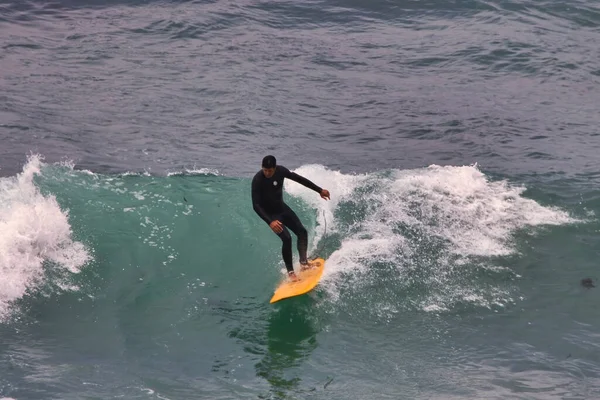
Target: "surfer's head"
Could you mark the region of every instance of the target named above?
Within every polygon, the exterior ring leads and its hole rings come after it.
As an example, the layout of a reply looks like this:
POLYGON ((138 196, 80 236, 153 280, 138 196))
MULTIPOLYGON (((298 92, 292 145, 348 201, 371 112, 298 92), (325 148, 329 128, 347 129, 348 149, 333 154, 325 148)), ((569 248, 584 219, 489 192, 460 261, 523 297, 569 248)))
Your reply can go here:
POLYGON ((266 178, 270 178, 274 175, 276 167, 276 159, 273 155, 268 155, 263 158, 262 163, 262 171, 266 178))

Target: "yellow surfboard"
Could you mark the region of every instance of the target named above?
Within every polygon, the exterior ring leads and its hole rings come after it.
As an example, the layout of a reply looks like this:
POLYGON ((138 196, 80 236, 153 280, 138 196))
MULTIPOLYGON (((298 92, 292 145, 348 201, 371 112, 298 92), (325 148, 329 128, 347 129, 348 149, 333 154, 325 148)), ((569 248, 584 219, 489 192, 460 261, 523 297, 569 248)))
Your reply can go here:
POLYGON ((304 294, 313 289, 318 283, 324 270, 325 260, 321 258, 316 259, 311 261, 313 267, 307 270, 297 272, 298 281, 292 281, 286 278, 278 287, 275 291, 273 296, 270 301, 271 304, 283 299, 304 294))

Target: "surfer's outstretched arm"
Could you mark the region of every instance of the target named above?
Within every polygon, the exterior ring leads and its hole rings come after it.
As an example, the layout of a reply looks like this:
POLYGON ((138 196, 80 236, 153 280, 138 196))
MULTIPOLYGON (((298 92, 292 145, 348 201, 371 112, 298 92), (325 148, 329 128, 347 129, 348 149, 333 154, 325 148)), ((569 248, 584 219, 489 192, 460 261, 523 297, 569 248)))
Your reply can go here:
POLYGON ((327 190, 323 189, 308 179, 294 172, 289 171, 286 167, 281 167, 284 171, 284 177, 292 180, 303 185, 304 186, 315 191, 320 194, 322 198, 329 198, 329 193, 327 190))

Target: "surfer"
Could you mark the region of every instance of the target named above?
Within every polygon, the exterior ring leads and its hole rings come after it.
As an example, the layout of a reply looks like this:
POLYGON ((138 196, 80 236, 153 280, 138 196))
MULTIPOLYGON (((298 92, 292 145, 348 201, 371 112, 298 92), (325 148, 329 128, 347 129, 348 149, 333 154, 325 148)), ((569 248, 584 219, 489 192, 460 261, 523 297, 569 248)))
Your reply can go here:
POLYGON ((290 171, 282 165, 277 165, 275 156, 268 155, 263 158, 261 170, 257 172, 252 181, 252 201, 254 210, 282 240, 282 256, 290 278, 297 279, 292 265, 292 240, 287 226, 297 237, 297 246, 301 265, 303 270, 311 267, 307 257, 308 236, 307 231, 295 213, 283 200, 283 183, 285 178, 291 179, 320 194, 323 199, 330 200, 330 194, 328 190, 321 188, 306 178, 290 171))

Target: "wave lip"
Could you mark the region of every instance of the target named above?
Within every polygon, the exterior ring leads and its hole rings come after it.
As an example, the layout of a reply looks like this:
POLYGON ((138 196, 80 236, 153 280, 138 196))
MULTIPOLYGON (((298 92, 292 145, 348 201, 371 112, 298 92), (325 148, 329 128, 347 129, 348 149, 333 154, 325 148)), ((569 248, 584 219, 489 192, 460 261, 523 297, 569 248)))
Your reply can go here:
MULTIPOLYGON (((41 174, 42 162, 40 156, 32 155, 28 160, 21 173, 16 176, 0 179, 0 277, 0 322, 10 315, 12 303, 21 298, 29 291, 39 287, 45 283, 45 268, 51 268, 57 274, 79 273, 81 269, 91 258, 90 251, 81 243, 73 240, 68 210, 63 210, 53 195, 43 195, 34 183, 34 176, 41 174)), ((55 282, 64 289, 77 289, 73 285, 55 282)))

